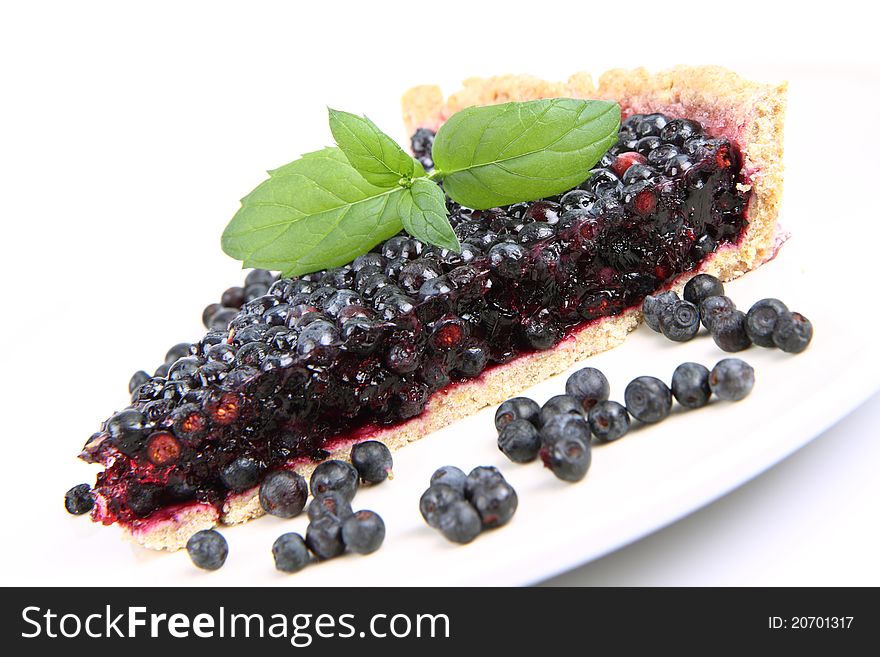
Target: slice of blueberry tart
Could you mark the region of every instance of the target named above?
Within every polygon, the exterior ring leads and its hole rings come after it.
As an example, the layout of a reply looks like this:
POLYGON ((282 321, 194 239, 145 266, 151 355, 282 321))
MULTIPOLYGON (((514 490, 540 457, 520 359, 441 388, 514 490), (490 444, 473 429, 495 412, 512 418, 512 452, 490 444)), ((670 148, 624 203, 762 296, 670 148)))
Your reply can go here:
POLYGON ((520 75, 468 80, 463 90, 445 99, 437 86, 411 88, 403 98, 404 118, 412 136, 412 151, 429 170, 434 133, 449 115, 468 106, 553 97, 613 99, 620 104, 623 119, 617 140, 581 185, 553 198, 475 211, 447 199, 451 223, 462 246, 460 253, 431 246, 405 234, 393 236, 347 265, 288 279, 254 272, 267 287, 242 299, 241 309, 215 316, 209 333, 159 375, 136 382, 130 406, 109 418, 83 448, 82 459, 105 466, 95 482, 93 518, 106 524, 120 523, 139 544, 158 549, 179 549, 195 531, 223 523, 239 523, 262 514, 257 488, 269 471, 291 467, 306 475, 326 458, 347 458, 352 443, 372 437, 394 449, 513 395, 591 355, 619 345, 639 321, 639 304, 648 293, 682 284, 698 270, 731 280, 773 257, 783 238, 776 222, 782 184, 782 153, 785 86, 758 85, 721 68, 679 68, 660 73, 616 70, 604 74, 596 87, 585 73, 573 76, 565 83, 551 83, 520 75))

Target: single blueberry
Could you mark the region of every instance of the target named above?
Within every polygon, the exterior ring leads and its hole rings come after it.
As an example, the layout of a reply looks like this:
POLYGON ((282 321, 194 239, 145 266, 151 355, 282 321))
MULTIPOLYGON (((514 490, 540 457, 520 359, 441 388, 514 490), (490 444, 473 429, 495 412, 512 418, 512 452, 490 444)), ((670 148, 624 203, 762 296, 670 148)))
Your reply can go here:
POLYGON ((68 513, 75 515, 82 515, 92 510, 95 500, 90 485, 85 483, 73 487, 66 492, 65 497, 65 507, 68 513))
POLYGON ((267 475, 260 484, 259 493, 259 498, 262 509, 268 514, 283 518, 291 518, 300 514, 305 506, 308 495, 308 487, 304 478, 297 472, 290 470, 278 470, 267 475))
POLYGON ((665 307, 660 314, 660 328, 664 336, 672 341, 681 342, 689 341, 698 333, 700 326, 700 316, 696 305, 688 301, 682 300, 677 300, 665 307))
POLYGON ((202 313, 202 319, 203 325, 207 328, 211 328, 213 316, 221 309, 221 305, 217 303, 213 303, 205 307, 202 313))
POLYGON ((345 546, 342 536, 342 522, 334 516, 327 514, 323 514, 311 521, 307 528, 305 540, 307 547, 321 560, 327 560, 339 556, 345 552, 345 546))
POLYGON ((589 443, 590 437, 589 423, 584 415, 573 413, 567 413, 554 416, 541 426, 540 434, 543 445, 548 445, 561 439, 574 436, 583 440, 589 443))
POLYGON ((772 298, 767 298, 758 301, 750 308, 746 316, 746 332, 751 341, 758 346, 770 348, 774 347, 773 334, 777 319, 782 314, 788 312, 786 305, 778 299, 772 298))
POLYGON ((650 328, 656 332, 660 332, 660 316, 662 311, 670 304, 678 300, 679 298, 676 292, 669 290, 656 295, 647 295, 644 299, 642 305, 642 312, 645 323, 650 328))
POLYGON ((541 445, 541 439, 537 428, 529 420, 515 419, 504 425, 498 435, 497 443, 499 448, 511 461, 519 463, 527 463, 536 459, 541 445))
POLYGON ((715 318, 712 323, 711 334, 717 346, 726 352, 737 352, 746 349, 752 344, 746 331, 746 314, 738 310, 732 310, 715 318))
POLYGON ((727 358, 718 362, 709 375, 708 382, 713 393, 720 399, 728 401, 738 401, 744 399, 751 391, 755 383, 754 370, 748 363, 737 358, 727 358))
POLYGON ((452 542, 463 544, 470 542, 479 535, 482 530, 482 522, 479 514, 473 506, 464 500, 458 499, 438 515, 436 526, 446 538, 452 542))
POLYGON ((683 406, 690 409, 695 409, 706 405, 711 395, 711 391, 708 380, 709 370, 703 365, 692 362, 685 362, 678 366, 673 373, 671 388, 675 399, 683 406))
POLYGON ((220 470, 220 477, 221 481, 226 488, 234 492, 241 492, 257 485, 264 468, 263 464, 250 456, 244 455, 235 459, 224 466, 220 470))
POLYGON ((696 275, 687 282, 683 291, 683 298, 698 307, 706 299, 715 296, 720 296, 724 294, 724 288, 722 282, 714 276, 702 273, 696 275))
POLYGON ((134 373, 131 378, 129 382, 129 392, 132 393, 136 390, 142 385, 151 379, 150 375, 144 371, 139 371, 134 373))
POLYGON ((736 309, 734 302, 729 298, 725 296, 713 296, 702 301, 699 306, 700 318, 704 327, 710 331, 716 319, 729 313, 736 309))
POLYGON ((447 485, 460 492, 463 497, 467 479, 467 475, 460 469, 454 466, 442 466, 433 473, 430 479, 430 485, 442 484, 447 485))
POLYGON ((378 441, 372 440, 358 443, 353 446, 350 453, 351 462, 362 480, 369 483, 380 483, 392 477, 393 458, 390 451, 386 445, 378 441))
POLYGON ((589 412, 588 417, 590 430, 600 442, 607 443, 621 438, 628 432, 630 425, 629 415, 625 407, 616 401, 605 400, 597 403, 589 412))
POLYGON ((587 367, 573 373, 567 380, 565 386, 566 394, 580 400, 584 410, 589 411, 596 403, 609 399, 610 385, 604 374, 596 368, 587 367))
POLYGON ((796 312, 785 312, 778 317, 773 332, 773 342, 781 350, 788 353, 799 353, 805 350, 811 341, 813 334, 812 324, 806 317, 796 312))
POLYGON ((384 522, 380 516, 371 510, 360 510, 348 517, 342 524, 342 539, 346 547, 353 552, 360 554, 369 554, 378 550, 384 540, 386 531, 384 522))
POLYGON ((501 431, 505 425, 513 420, 520 419, 529 421, 537 426, 540 422, 540 412, 541 408, 534 400, 524 397, 516 397, 504 401, 498 408, 495 415, 495 425, 497 430, 501 431))
POLYGON ((647 376, 640 376, 630 382, 627 386, 624 394, 627 411, 635 418, 646 423, 657 423, 667 417, 671 409, 672 401, 672 393, 665 383, 655 377, 647 376))
POLYGON ((314 496, 308 507, 307 513, 310 520, 314 520, 323 515, 330 515, 341 521, 352 514, 351 502, 338 492, 334 491, 328 491, 314 496))
POLYGON ((478 489, 492 485, 505 480, 499 469, 493 466, 479 466, 472 469, 468 475, 465 486, 465 497, 470 500, 478 489))
POLYGON ((585 412, 584 407, 580 399, 571 395, 566 394, 553 396, 542 406, 540 414, 540 422, 541 426, 546 425, 554 416, 568 414, 574 414, 583 417, 585 412))
POLYGON ((470 499, 471 504, 477 511, 480 517, 483 528, 495 528, 504 525, 513 517, 518 505, 518 497, 515 491, 508 482, 502 480, 493 484, 482 486, 476 489, 470 499))
POLYGON ((224 537, 217 531, 211 529, 198 531, 189 538, 186 545, 186 549, 193 563, 198 567, 205 570, 216 570, 223 566, 228 555, 228 544, 224 537))
POLYGON ((439 527, 439 520, 441 515, 453 504, 464 499, 462 491, 443 483, 433 483, 422 495, 419 502, 419 509, 422 516, 428 525, 435 528, 439 527))
POLYGON ((272 551, 276 569, 282 572, 289 573, 294 573, 299 571, 306 567, 311 561, 311 556, 307 546, 303 538, 300 534, 291 532, 283 534, 277 538, 272 547, 272 551))
POLYGON ((590 466, 591 460, 591 452, 590 443, 577 436, 570 435, 559 439, 541 448, 541 457, 546 467, 550 469, 556 477, 564 481, 573 482, 579 481, 585 477, 590 466))
POLYGON ((276 278, 271 272, 263 269, 254 269, 248 273, 245 279, 245 287, 257 284, 268 286, 275 282, 276 278))
POLYGON ((339 460, 328 460, 318 465, 311 475, 310 482, 310 489, 313 497, 330 491, 335 491, 341 494, 349 502, 353 499, 358 488, 359 476, 357 470, 349 463, 339 460))

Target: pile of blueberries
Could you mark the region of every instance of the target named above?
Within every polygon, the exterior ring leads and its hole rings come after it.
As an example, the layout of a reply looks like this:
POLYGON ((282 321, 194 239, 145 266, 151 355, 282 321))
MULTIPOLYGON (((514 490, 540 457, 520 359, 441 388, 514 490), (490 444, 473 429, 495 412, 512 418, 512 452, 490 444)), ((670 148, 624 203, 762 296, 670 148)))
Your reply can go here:
POLYGON ((500 471, 494 466, 478 466, 466 474, 456 466, 442 466, 431 475, 429 487, 420 498, 419 505, 420 512, 429 526, 438 530, 449 541, 462 544, 472 542, 483 530, 500 527, 510 521, 518 507, 518 497, 515 490, 505 479, 500 471))
MULTIPOLYGON (((365 441, 352 446, 350 463, 340 460, 328 460, 317 466, 312 474, 308 485, 299 473, 289 470, 279 470, 266 475, 259 489, 259 500, 264 513, 286 519, 298 516, 304 510, 310 489, 313 498, 307 509, 309 521, 305 537, 291 531, 279 536, 272 546, 276 569, 286 573, 297 573, 315 560, 322 561, 338 557, 348 551, 360 554, 369 554, 379 549, 385 539, 385 523, 378 514, 369 510, 353 511, 351 504, 361 482, 376 484, 391 478, 393 459, 387 446, 377 441, 365 441)), ((226 539, 214 529, 197 532, 189 540, 186 547, 194 565, 207 570, 216 570, 224 564, 228 553, 226 539)))
POLYGON ((811 322, 800 313, 790 311, 782 301, 774 298, 763 299, 755 303, 747 313, 736 309, 734 302, 724 294, 723 285, 719 279, 707 274, 698 274, 689 280, 683 291, 683 300, 672 290, 648 296, 643 301, 642 310, 645 323, 653 330, 676 342, 689 341, 697 335, 701 324, 709 331, 718 347, 727 352, 739 352, 754 344, 762 347, 777 348, 788 353, 799 353, 805 350, 812 339, 813 331, 811 322))
MULTIPOLYGON (((305 509, 310 489, 313 498, 307 509, 309 520, 305 538, 297 533, 286 533, 277 538, 272 548, 276 569, 289 573, 297 572, 316 559, 321 561, 337 557, 348 551, 360 554, 369 554, 379 549, 385 538, 385 526, 381 516, 370 510, 353 511, 351 504, 361 483, 378 484, 392 477, 393 458, 390 451, 383 443, 371 440, 355 444, 350 453, 351 463, 339 460, 328 460, 315 467, 308 484, 300 474, 291 470, 276 470, 265 477, 259 488, 259 500, 264 513, 286 519, 296 517, 305 509)), ((186 548, 194 564, 204 570, 216 570, 223 566, 228 555, 228 543, 218 531, 212 529, 196 532, 187 543, 186 548)), ((94 507, 94 495, 87 483, 70 488, 65 497, 65 507, 72 515, 83 515, 94 507)))
POLYGON ((561 480, 575 482, 585 478, 590 466, 592 437, 600 444, 618 440, 630 431, 631 417, 645 424, 657 423, 667 417, 671 411, 673 396, 684 408, 693 409, 707 405, 712 395, 721 400, 738 401, 746 397, 754 386, 754 369, 737 357, 720 360, 711 371, 701 364, 689 362, 679 365, 673 374, 671 388, 658 378, 651 376, 638 376, 628 384, 624 392, 625 405, 609 400, 610 386, 605 374, 590 366, 573 373, 566 382, 566 393, 552 397, 541 407, 531 398, 519 397, 504 401, 496 411, 495 424, 498 431, 497 446, 514 463, 529 463, 539 458, 561 480))

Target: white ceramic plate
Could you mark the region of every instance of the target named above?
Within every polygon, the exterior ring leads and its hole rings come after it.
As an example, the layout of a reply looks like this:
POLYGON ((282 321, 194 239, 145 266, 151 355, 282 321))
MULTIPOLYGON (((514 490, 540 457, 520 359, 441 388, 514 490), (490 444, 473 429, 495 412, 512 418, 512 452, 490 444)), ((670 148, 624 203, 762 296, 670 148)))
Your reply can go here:
MULTIPOLYGON (((24 524, 28 550, 17 550, 20 567, 8 575, 11 583, 95 583, 89 555, 100 554, 102 572, 115 574, 109 584, 376 585, 523 584, 538 581, 613 550, 687 514, 753 477, 799 447, 849 411, 878 387, 877 308, 873 295, 869 250, 876 242, 877 206, 864 205, 825 163, 829 153, 817 145, 815 128, 824 117, 813 90, 849 96, 864 92, 861 77, 803 78, 791 91, 786 160, 788 168, 782 220, 793 235, 776 260, 727 286, 728 293, 743 309, 764 296, 777 296, 812 319, 816 336, 808 351, 796 357, 755 347, 739 355, 755 366, 757 382, 752 395, 738 404, 714 403, 701 411, 676 413, 660 425, 638 429, 616 444, 595 448, 589 477, 575 485, 560 482, 538 464, 513 465, 496 449, 492 408, 415 443, 395 455, 395 480, 359 492, 354 507, 374 509, 385 518, 388 534, 382 550, 369 557, 349 556, 314 566, 292 577, 274 571, 269 547, 280 532, 305 530, 305 517, 289 521, 267 518, 223 530, 231 546, 227 566, 210 576, 193 568, 184 551, 170 555, 150 552, 119 540, 118 530, 63 516, 58 497, 66 482, 37 489, 32 498, 36 511, 24 524), (487 463, 499 466, 519 493, 520 507, 509 526, 484 534, 469 546, 453 546, 423 523, 416 505, 433 469, 448 463, 466 469, 487 463)), ((604 370, 612 384, 612 398, 620 400, 626 383, 637 375, 653 374, 668 381, 676 365, 689 359, 711 366, 724 356, 706 336, 678 346, 641 326, 622 347, 590 359, 589 364, 604 370)), ((540 402, 563 391, 566 373, 525 392, 540 402)), ((178 319, 180 335, 193 332, 192 317, 178 319)), ((877 143, 864 145, 864 153, 878 153, 877 143)), ((874 192, 865 181, 864 193, 874 192)), ((95 398, 94 408, 106 406, 95 398)))

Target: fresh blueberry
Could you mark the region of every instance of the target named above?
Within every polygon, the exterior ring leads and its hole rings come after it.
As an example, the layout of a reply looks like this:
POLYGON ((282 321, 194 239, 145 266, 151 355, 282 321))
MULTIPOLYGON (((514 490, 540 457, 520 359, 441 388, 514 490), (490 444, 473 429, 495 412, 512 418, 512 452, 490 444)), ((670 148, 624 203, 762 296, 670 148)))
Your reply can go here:
POLYGON ((545 444, 542 448, 540 454, 545 466, 551 470, 557 478, 570 482, 577 482, 585 477, 590 466, 591 460, 591 450, 589 442, 577 436, 572 435, 556 440, 550 444, 545 444))
POLYGON ((259 493, 260 505, 267 514, 283 518, 291 518, 300 514, 305 506, 308 495, 308 487, 304 478, 297 472, 290 470, 278 470, 267 475, 260 484, 259 493))
POLYGON ((478 489, 485 487, 492 486, 505 480, 502 474, 495 466, 479 466, 472 469, 467 478, 465 486, 465 496, 469 501, 478 489))
POLYGON ((198 531, 187 540, 186 549, 193 563, 198 567, 205 570, 217 570, 223 566, 228 555, 228 544, 224 537, 217 531, 211 529, 198 531))
POLYGON ((737 309, 734 303, 729 297, 719 295, 707 298, 700 303, 699 308, 701 322, 705 328, 711 331, 714 323, 716 319, 729 313, 737 309))
POLYGON ((369 554, 378 550, 384 540, 386 531, 384 522, 380 516, 371 510, 360 510, 348 517, 342 524, 342 541, 348 549, 359 554, 369 554))
POLYGON ((630 382, 627 386, 624 394, 627 411, 634 417, 642 422, 649 423, 659 422, 668 416, 672 403, 672 393, 665 383, 655 377, 647 376, 640 376, 630 382))
POLYGON ((587 367, 573 373, 567 380, 565 386, 566 394, 579 400, 584 411, 588 411, 597 403, 608 399, 610 392, 610 385, 604 374, 596 368, 587 367))
POLYGON ((466 501, 459 499, 451 504, 438 515, 436 526, 449 541, 462 544, 468 543, 478 536, 482 530, 482 524, 480 516, 476 509, 466 501))
POLYGON ((541 439, 537 428, 529 420, 515 419, 505 424, 499 433, 497 442, 499 448, 511 461, 519 463, 527 463, 536 459, 541 445, 541 439))
POLYGON ((282 572, 289 573, 293 573, 298 572, 307 566, 311 561, 311 556, 307 546, 303 538, 300 534, 291 532, 283 534, 276 539, 272 547, 272 551, 276 569, 282 572))
POLYGON ((202 314, 202 319, 203 325, 207 328, 211 328, 213 316, 221 309, 221 305, 216 303, 212 303, 205 307, 202 314))
POLYGON ((179 343, 169 349, 165 356, 165 362, 171 364, 175 363, 178 360, 190 356, 192 344, 188 343, 179 343))
POLYGON ((378 441, 372 440, 358 443, 353 446, 350 453, 351 462, 362 480, 369 483, 380 483, 392 477, 393 458, 390 451, 386 445, 378 441))
POLYGON ((683 291, 683 298, 698 307, 705 299, 715 296, 720 296, 724 294, 724 288, 722 282, 714 276, 702 273, 696 275, 687 282, 683 291))
POLYGON ((811 341, 813 334, 812 324, 806 317, 796 312, 786 312, 779 315, 773 331, 773 342, 781 350, 788 353, 799 353, 805 350, 811 341))
POLYGON ((341 555, 345 550, 345 545, 342 536, 342 522, 337 517, 327 514, 323 514, 309 522, 307 528, 305 542, 309 549, 321 560, 327 560, 341 555))
POLYGON ((131 378, 129 382, 129 392, 133 394, 135 390, 148 381, 152 378, 147 372, 143 371, 139 371, 134 373, 131 378))
POLYGON ((711 395, 711 391, 708 380, 709 370, 701 364, 690 362, 685 362, 678 366, 673 373, 671 389, 676 400, 683 406, 690 409, 700 408, 707 404, 711 395))
POLYGON ((726 352, 737 352, 746 349, 752 344, 746 331, 746 314, 738 310, 732 310, 715 318, 712 323, 711 334, 717 346, 726 352))
POLYGON ((678 294, 671 290, 655 295, 647 295, 644 299, 642 305, 642 312, 645 323, 650 328, 656 332, 660 332, 660 316, 663 310, 670 304, 679 300, 678 294))
POLYGON ((428 525, 435 528, 439 527, 439 520, 442 514, 451 506, 455 503, 464 499, 463 495, 461 491, 446 484, 442 483, 432 483, 430 487, 423 493, 420 499, 419 504, 420 513, 428 525))
POLYGON ((770 348, 775 347, 773 340, 773 334, 777 319, 782 314, 788 312, 788 308, 780 300, 773 298, 766 298, 758 301, 750 308, 746 316, 746 332, 751 341, 758 346, 770 348))
POLYGON ((518 505, 518 497, 515 491, 508 482, 502 480, 493 484, 481 486, 476 489, 469 500, 480 516, 483 528, 496 528, 505 524, 513 517, 518 505))
POLYGON ((337 491, 327 491, 314 497, 308 507, 307 513, 310 520, 314 520, 323 515, 331 515, 340 521, 352 514, 352 508, 349 500, 337 491))
POLYGON ((755 383, 754 370, 748 363, 737 358, 727 358, 718 362, 709 375, 708 382, 713 393, 720 399, 728 401, 738 401, 744 399, 751 391, 755 383))
POLYGON ((495 423, 496 429, 500 432, 506 424, 514 420, 519 419, 526 420, 537 426, 540 422, 540 412, 541 408, 534 400, 524 397, 515 397, 507 400, 500 405, 497 410, 495 416, 495 423))
POLYGON ((606 443, 614 441, 622 437, 628 432, 630 424, 629 414, 624 406, 617 402, 606 400, 597 403, 589 412, 588 417, 590 430, 600 442, 606 443))
POLYGON ((540 422, 541 426, 545 425, 555 416, 565 414, 573 414, 583 416, 585 412, 584 407, 580 399, 571 395, 566 394, 553 396, 542 406, 540 414, 540 422))
POLYGON ((231 321, 237 317, 239 313, 239 309, 220 307, 211 317, 210 322, 207 327, 212 330, 225 331, 228 327, 231 321))
POLYGON ((68 513, 75 515, 82 515, 88 512, 93 508, 95 501, 91 488, 88 484, 80 484, 69 489, 65 495, 65 507, 68 513))
POLYGON ((567 413, 554 416, 542 425, 540 432, 542 443, 545 446, 566 438, 573 437, 577 438, 585 442, 589 442, 590 438, 590 432, 589 423, 583 415, 572 413, 567 413))
POLYGON ((696 305, 688 301, 678 299, 665 307, 660 313, 660 328, 664 336, 672 341, 681 342, 689 341, 698 333, 700 326, 700 316, 696 305))
POLYGON ((267 288, 275 282, 275 276, 269 271, 261 269, 254 269, 247 274, 244 287, 248 287, 252 285, 258 284, 266 286, 267 288))
POLYGON ((339 460, 330 460, 319 464, 313 472, 310 479, 310 489, 313 497, 331 491, 335 491, 341 494, 349 502, 353 499, 358 488, 359 476, 357 470, 349 463, 339 460))
POLYGON ((447 485, 456 490, 463 496, 465 492, 465 488, 467 479, 467 475, 460 469, 454 466, 443 466, 435 471, 432 475, 430 481, 431 486, 442 484, 447 485))

